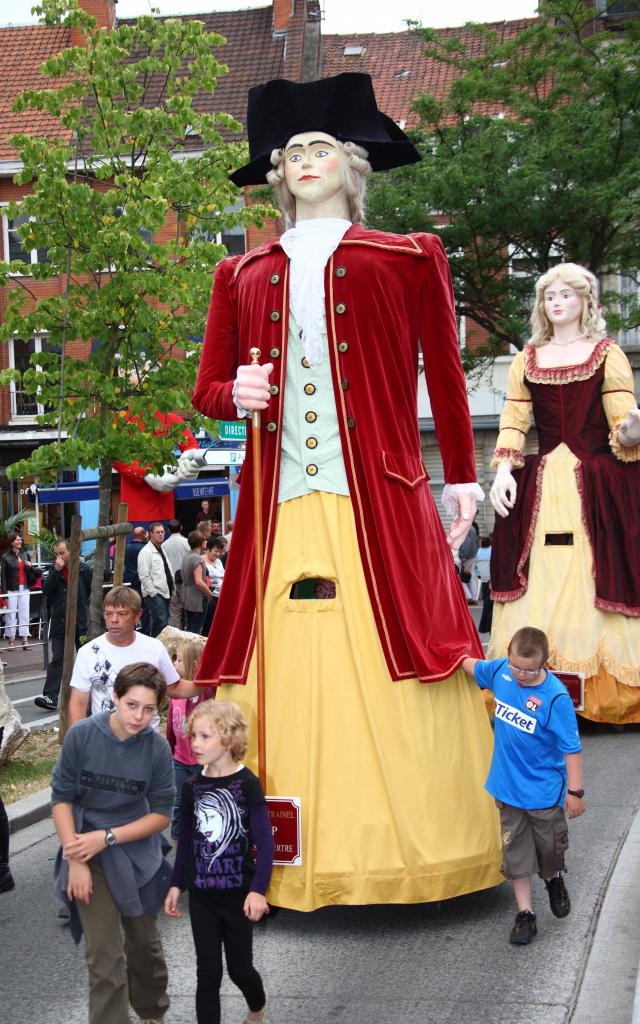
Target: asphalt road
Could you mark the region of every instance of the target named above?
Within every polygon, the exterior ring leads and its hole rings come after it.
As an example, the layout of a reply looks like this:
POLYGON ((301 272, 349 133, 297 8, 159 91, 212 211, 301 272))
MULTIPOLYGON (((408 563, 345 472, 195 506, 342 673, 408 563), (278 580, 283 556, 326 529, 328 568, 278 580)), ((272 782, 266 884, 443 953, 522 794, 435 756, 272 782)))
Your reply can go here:
MULTIPOLYGON (((617 733, 587 725, 583 727, 588 813, 571 825, 568 884, 574 906, 570 917, 560 922, 551 915, 541 883, 535 885, 540 935, 529 948, 511 947, 507 939, 514 912, 508 885, 436 906, 330 908, 308 915, 283 911, 256 930, 256 961, 271 995, 271 1024, 534 1024, 563 1024, 570 1022, 611 868, 640 804, 636 770, 640 753, 640 727, 617 733)), ((2 1023, 79 1024, 86 1021, 86 987, 82 948, 76 949, 67 931, 58 926, 50 879, 56 845, 50 820, 12 836, 12 865, 18 890, 0 897, 2 928, 0 955, 2 1023)), ((620 955, 612 957, 599 992, 607 1013, 573 1018, 576 1024, 629 1024, 640 947, 640 930, 637 926, 608 940, 620 943, 620 955)), ((193 1024, 194 958, 188 919, 163 919, 161 925, 170 972, 172 1006, 165 1020, 170 1024, 193 1024)), ((223 1023, 232 1024, 244 1018, 242 996, 225 980, 223 991, 223 1023)), ((638 907, 638 886, 628 893, 638 907)))

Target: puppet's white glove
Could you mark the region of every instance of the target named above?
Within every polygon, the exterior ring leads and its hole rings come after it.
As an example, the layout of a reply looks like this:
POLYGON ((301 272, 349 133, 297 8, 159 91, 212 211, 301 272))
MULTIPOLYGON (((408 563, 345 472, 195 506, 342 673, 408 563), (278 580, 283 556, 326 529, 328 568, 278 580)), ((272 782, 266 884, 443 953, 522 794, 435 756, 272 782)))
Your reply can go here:
POLYGON ((180 481, 180 478, 177 472, 170 470, 165 467, 165 472, 161 475, 146 474, 144 478, 145 482, 153 489, 161 493, 168 493, 174 490, 180 481))
POLYGON ((499 463, 495 479, 490 492, 490 500, 493 507, 497 514, 504 518, 508 516, 509 512, 514 506, 517 494, 517 485, 511 471, 512 467, 508 460, 504 460, 499 463))
POLYGON ((199 452, 196 448, 184 452, 179 456, 176 472, 180 480, 189 481, 197 479, 200 473, 201 465, 195 460, 199 458, 199 452))
POLYGON ((484 494, 478 483, 445 484, 442 496, 442 502, 446 512, 454 518, 447 535, 447 542, 455 553, 464 541, 473 523, 476 513, 478 501, 484 501, 484 494))
POLYGON ((253 410, 262 410, 267 408, 270 399, 269 384, 269 377, 273 370, 273 363, 257 364, 242 365, 238 367, 236 379, 234 383, 232 395, 235 404, 240 414, 244 415, 253 410))
POLYGON ((630 447, 634 446, 640 442, 640 409, 634 409, 629 411, 620 425, 618 431, 618 438, 622 446, 626 447, 630 447))

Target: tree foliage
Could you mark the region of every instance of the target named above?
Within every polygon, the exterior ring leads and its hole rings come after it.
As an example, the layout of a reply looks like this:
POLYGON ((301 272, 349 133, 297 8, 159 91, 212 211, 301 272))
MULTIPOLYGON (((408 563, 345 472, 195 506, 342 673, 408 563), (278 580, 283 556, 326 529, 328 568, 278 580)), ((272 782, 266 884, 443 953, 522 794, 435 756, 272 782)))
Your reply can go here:
MULTIPOLYGON (((256 206, 228 213, 238 195, 227 174, 245 158, 240 125, 224 112, 202 112, 202 94, 214 94, 218 78, 228 70, 215 56, 226 40, 205 31, 201 21, 144 17, 106 33, 72 0, 43 0, 38 12, 46 25, 62 24, 82 29, 87 44, 66 49, 42 65, 43 87, 23 93, 14 109, 44 111, 60 122, 59 138, 19 135, 12 140, 24 165, 16 180, 28 189, 23 201, 9 209, 8 216, 26 218, 19 231, 23 247, 47 256, 27 269, 19 260, 1 267, 0 278, 8 293, 0 340, 46 333, 46 351, 33 358, 19 385, 46 407, 40 423, 58 426, 58 440, 39 446, 30 457, 9 467, 12 477, 30 473, 46 481, 75 466, 100 468, 100 523, 109 522, 112 462, 141 460, 157 472, 172 462, 180 427, 161 438, 153 434, 153 413, 190 409, 199 345, 193 341, 203 333, 214 267, 226 250, 209 239, 224 227, 261 221, 266 209, 256 206), (87 342, 91 353, 74 357, 70 342, 87 342), (122 415, 127 411, 150 428, 142 431, 122 415), (60 287, 44 289, 37 282, 59 278, 60 287)), ((10 370, 2 375, 2 384, 19 376, 10 370)))
MULTIPOLYGON (((526 341, 533 280, 555 263, 568 260, 584 264, 597 274, 621 273, 637 283, 640 264, 639 200, 640 172, 640 20, 631 18, 613 30, 602 30, 605 24, 583 0, 541 0, 539 18, 506 41, 485 26, 467 26, 477 45, 470 45, 452 35, 422 29, 426 55, 455 72, 449 92, 442 100, 423 94, 414 105, 421 119, 417 140, 423 156, 421 164, 397 170, 371 187, 368 210, 371 223, 392 230, 435 230, 441 237, 451 259, 459 312, 488 333, 484 355, 499 354, 508 342, 520 347, 526 341)), ((609 324, 612 329, 638 324, 638 305, 620 306, 620 295, 604 294, 609 324)), ((640 0, 625 5, 640 10, 640 0)))

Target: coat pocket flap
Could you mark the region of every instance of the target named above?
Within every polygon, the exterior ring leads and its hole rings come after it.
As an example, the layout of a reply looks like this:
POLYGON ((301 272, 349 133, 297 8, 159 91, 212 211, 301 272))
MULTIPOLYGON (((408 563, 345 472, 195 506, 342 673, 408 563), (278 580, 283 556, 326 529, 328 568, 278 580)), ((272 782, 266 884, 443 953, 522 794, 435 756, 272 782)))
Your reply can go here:
POLYGON ((404 453, 392 453, 382 450, 382 463, 385 476, 399 481, 406 486, 414 488, 421 482, 429 479, 424 463, 420 457, 404 453))

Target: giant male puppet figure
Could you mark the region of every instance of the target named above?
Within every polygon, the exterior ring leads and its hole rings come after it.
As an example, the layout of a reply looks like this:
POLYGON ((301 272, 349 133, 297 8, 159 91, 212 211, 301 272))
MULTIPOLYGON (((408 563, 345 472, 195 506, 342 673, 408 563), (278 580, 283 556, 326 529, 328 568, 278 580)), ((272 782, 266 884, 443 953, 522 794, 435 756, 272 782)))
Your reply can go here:
MULTIPOLYGON (((299 796, 302 802, 302 864, 276 868, 268 897, 274 904, 304 911, 330 904, 411 903, 451 897, 500 882, 496 811, 482 787, 491 753, 491 733, 478 690, 458 668, 465 654, 483 657, 430 490, 421 455, 417 410, 418 352, 422 346, 426 377, 451 500, 460 505, 448 539, 457 548, 472 522, 477 495, 471 426, 458 346, 449 267, 440 241, 427 233, 401 237, 361 227, 366 175, 420 159, 404 133, 377 108, 369 75, 346 74, 307 85, 275 80, 250 91, 248 121, 251 162, 231 176, 237 185, 275 183, 289 227, 282 237, 242 256, 223 260, 217 269, 193 404, 208 416, 227 419, 261 408, 265 573, 267 792, 275 796, 299 796), (249 365, 253 345, 260 347, 263 365, 249 365), (296 599, 296 583, 320 581, 296 599)), ((221 696, 241 704, 256 737, 255 628, 252 463, 247 457, 222 595, 198 675, 219 685, 221 696)))

